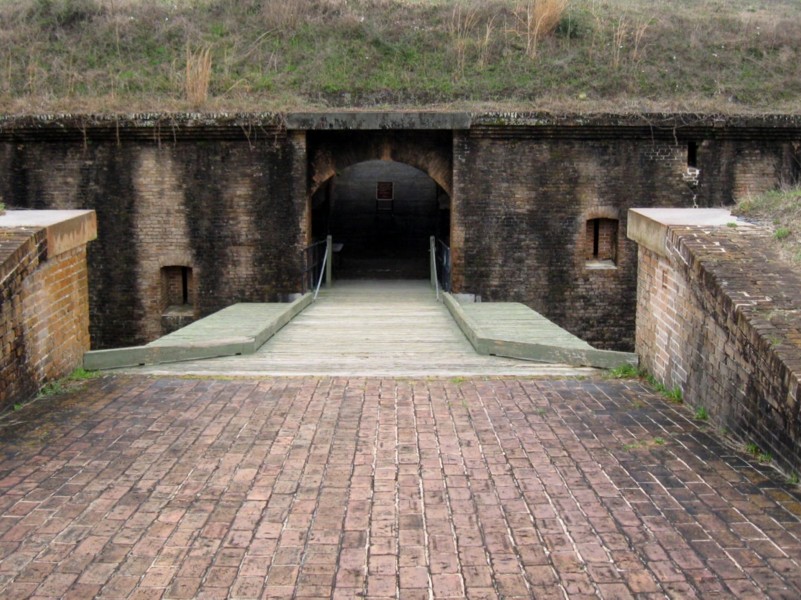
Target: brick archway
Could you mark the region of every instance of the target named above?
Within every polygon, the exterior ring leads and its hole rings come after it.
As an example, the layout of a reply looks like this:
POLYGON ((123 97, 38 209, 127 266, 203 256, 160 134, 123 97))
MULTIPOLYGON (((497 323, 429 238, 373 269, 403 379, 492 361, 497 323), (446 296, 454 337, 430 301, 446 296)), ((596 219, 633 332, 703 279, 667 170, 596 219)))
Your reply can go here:
POLYGON ((398 132, 348 131, 322 132, 314 131, 308 133, 309 180, 308 185, 309 199, 328 180, 352 165, 371 160, 385 160, 407 164, 427 174, 452 198, 453 194, 453 131, 398 132))
POLYGON ((308 178, 307 187, 307 241, 322 239, 323 232, 331 232, 344 244, 348 252, 341 255, 340 264, 349 268, 349 276, 359 278, 380 273, 392 273, 401 278, 417 278, 428 270, 427 249, 430 234, 449 240, 450 216, 453 188, 453 131, 315 131, 307 133, 308 178), (401 180, 400 200, 388 211, 376 207, 374 214, 366 200, 363 183, 347 183, 351 197, 338 197, 331 186, 358 168, 364 178, 364 168, 379 181, 401 180), (396 171, 400 168, 414 171, 437 188, 430 197, 423 189, 428 184, 412 183, 407 175, 396 171), (409 185, 425 196, 409 195, 409 185), (387 179, 382 179, 380 173, 391 173, 387 179), (423 257, 423 264, 418 264, 418 254, 423 257), (350 212, 342 213, 342 207, 347 207, 350 212), (432 209, 428 199, 435 201, 432 209), (339 212, 333 211, 335 204, 339 212))

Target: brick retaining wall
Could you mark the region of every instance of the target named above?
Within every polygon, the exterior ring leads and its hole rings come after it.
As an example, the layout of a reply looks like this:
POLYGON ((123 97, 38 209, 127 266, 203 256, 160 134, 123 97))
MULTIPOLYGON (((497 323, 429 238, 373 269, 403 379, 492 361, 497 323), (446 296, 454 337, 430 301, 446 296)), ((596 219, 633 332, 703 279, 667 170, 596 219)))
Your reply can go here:
MULTIPOLYGON (((631 234, 640 244, 639 251, 636 346, 642 366, 669 388, 680 387, 688 404, 706 408, 712 422, 773 456, 783 468, 796 472, 801 471, 801 421, 799 417, 801 370, 801 276, 796 268, 781 261, 771 243, 770 232, 747 224, 689 225, 660 223, 655 217, 650 234, 631 234)), ((647 218, 641 215, 649 211, 631 211, 629 220, 634 229, 647 218)), ((693 215, 688 213, 686 223, 693 223, 693 215)), ((723 221, 735 222, 733 216, 723 221)))
MULTIPOLYGON (((83 353, 89 349, 89 308, 86 239, 75 238, 67 244, 53 236, 58 223, 47 226, 6 226, 6 217, 0 217, 0 338, 3 355, 0 359, 0 410, 33 395, 45 384, 68 374, 81 364, 83 353)), ((11 213, 8 218, 19 216, 11 213)))

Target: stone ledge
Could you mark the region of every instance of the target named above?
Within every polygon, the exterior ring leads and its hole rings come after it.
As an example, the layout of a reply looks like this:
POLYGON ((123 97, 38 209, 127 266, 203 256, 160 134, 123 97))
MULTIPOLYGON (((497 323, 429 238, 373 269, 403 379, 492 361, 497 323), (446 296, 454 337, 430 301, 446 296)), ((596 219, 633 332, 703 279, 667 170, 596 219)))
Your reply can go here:
POLYGON ((346 112, 333 111, 329 112, 306 112, 288 113, 285 117, 287 130, 447 130, 462 130, 469 129, 471 125, 471 115, 465 112, 416 112, 412 111, 378 112, 361 111, 357 112, 346 112))
POLYGON ((51 258, 59 255, 86 244, 97 238, 97 225, 96 214, 94 210, 7 210, 0 218, 0 229, 45 229, 47 238, 47 252, 45 258, 51 258))
POLYGON ((687 226, 720 227, 732 222, 739 222, 728 209, 716 208, 682 209, 659 208, 641 209, 635 208, 629 210, 627 236, 631 240, 663 257, 668 257, 666 245, 669 228, 675 226, 687 226))

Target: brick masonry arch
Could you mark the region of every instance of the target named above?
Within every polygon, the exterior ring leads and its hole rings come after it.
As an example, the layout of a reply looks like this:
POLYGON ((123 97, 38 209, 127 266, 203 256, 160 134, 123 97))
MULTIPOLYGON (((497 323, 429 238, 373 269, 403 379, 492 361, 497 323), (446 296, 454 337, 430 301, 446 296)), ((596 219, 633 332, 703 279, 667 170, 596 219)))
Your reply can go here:
POLYGON ((407 164, 427 174, 452 198, 453 194, 453 131, 398 132, 350 131, 320 132, 315 131, 308 134, 309 179, 308 194, 309 199, 328 180, 352 165, 371 160, 385 160, 407 164))

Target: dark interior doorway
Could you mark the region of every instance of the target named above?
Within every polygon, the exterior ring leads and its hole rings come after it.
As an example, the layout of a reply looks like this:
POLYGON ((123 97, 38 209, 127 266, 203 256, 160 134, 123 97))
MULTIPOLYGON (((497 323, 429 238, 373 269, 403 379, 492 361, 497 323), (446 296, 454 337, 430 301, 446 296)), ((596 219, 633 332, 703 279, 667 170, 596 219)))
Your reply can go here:
POLYGON ((333 263, 335 279, 389 278, 394 279, 423 279, 429 276, 428 238, 435 236, 448 243, 450 224, 450 199, 446 192, 424 172, 403 163, 379 160, 370 160, 353 165, 330 179, 317 190, 312 199, 312 232, 314 240, 320 240, 331 234, 336 250, 333 263))

